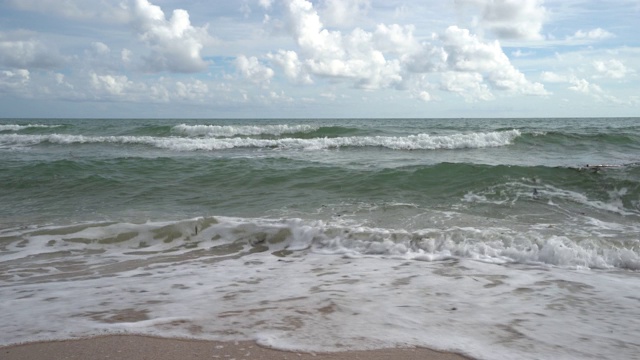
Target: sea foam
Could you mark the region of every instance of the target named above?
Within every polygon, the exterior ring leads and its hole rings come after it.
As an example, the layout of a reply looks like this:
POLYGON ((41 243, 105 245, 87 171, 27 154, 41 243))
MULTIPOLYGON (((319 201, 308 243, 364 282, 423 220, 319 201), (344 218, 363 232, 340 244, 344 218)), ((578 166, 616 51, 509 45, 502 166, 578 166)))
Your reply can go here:
MULTIPOLYGON (((589 241, 572 238, 575 234, 559 235, 550 230, 534 226, 524 232, 501 227, 464 227, 428 228, 416 230, 391 229, 343 224, 343 220, 329 222, 298 219, 253 219, 222 217, 209 217, 181 221, 139 224, 117 223, 101 223, 61 227, 53 227, 23 232, 3 232, 2 236, 15 238, 16 242, 4 245, 9 252, 2 258, 16 260, 39 255, 47 259, 49 254, 76 252, 80 253, 98 251, 101 257, 107 255, 143 259, 151 258, 163 253, 186 254, 195 249, 224 249, 224 255, 253 253, 258 247, 262 251, 294 251, 309 250, 319 254, 358 257, 377 256, 413 260, 469 259, 496 264, 518 263, 523 264, 544 264, 568 268, 619 269, 640 270, 640 256, 632 244, 612 243, 606 241, 589 241)), ((630 227, 626 231, 635 231, 639 229, 630 227)), ((88 261, 92 256, 86 256, 82 261, 88 261)), ((221 255, 213 251, 210 256, 221 255)))
POLYGON ((318 126, 304 125, 255 125, 235 126, 213 125, 193 125, 181 124, 173 127, 171 132, 181 135, 191 137, 228 137, 241 136, 264 135, 274 135, 278 136, 283 134, 300 133, 306 133, 317 130, 318 126))
POLYGON ((63 126, 64 125, 55 125, 33 124, 28 124, 24 125, 18 124, 0 124, 0 131, 18 131, 30 128, 55 128, 63 126))
MULTIPOLYGON (((130 333, 221 340, 256 340, 263 345, 289 350, 328 351, 403 346, 425 346, 443 350, 462 351, 472 357, 489 359, 590 358, 607 359, 632 358, 636 353, 638 278, 615 272, 571 271, 528 261, 504 263, 511 256, 497 245, 509 237, 516 244, 517 235, 498 228, 482 229, 465 228, 411 232, 286 219, 276 220, 214 217, 172 222, 139 224, 107 223, 20 230, 2 234, 5 239, 17 237, 15 246, 8 246, 5 256, 31 253, 19 261, 3 260, 0 296, 8 310, 0 315, 3 325, 0 344, 121 333, 130 333)), ((573 253, 563 238, 547 238, 547 244, 539 250, 537 260, 563 261, 573 253)))
POLYGON ((270 139, 240 138, 192 138, 170 137, 132 136, 94 136, 59 134, 39 135, 26 135, 14 134, 0 135, 0 144, 7 145, 33 145, 41 143, 64 144, 82 144, 101 143, 124 144, 140 144, 178 151, 209 151, 239 148, 262 148, 308 150, 318 150, 335 149, 343 147, 382 147, 394 150, 431 150, 497 147, 510 145, 521 133, 517 130, 510 131, 470 133, 437 136, 426 134, 403 136, 354 136, 331 138, 316 138, 310 139, 292 138, 270 139))

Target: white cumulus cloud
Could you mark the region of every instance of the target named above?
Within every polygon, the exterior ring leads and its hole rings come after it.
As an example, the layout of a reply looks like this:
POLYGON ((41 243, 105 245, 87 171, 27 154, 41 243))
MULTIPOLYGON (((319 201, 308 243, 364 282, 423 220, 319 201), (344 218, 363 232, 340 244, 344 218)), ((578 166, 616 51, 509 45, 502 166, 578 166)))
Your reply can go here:
POLYGON ((455 72, 444 72, 441 77, 441 89, 445 91, 456 93, 464 97, 466 101, 471 102, 477 100, 482 100, 486 101, 494 99, 494 97, 489 88, 484 82, 482 75, 476 72, 469 72, 465 73, 455 72))
POLYGON ((418 94, 418 98, 423 101, 426 102, 428 102, 432 100, 431 95, 426 91, 422 91, 418 94))
POLYGON ((291 81, 295 83, 306 84, 312 84, 313 81, 309 73, 303 68, 303 64, 300 60, 297 53, 294 51, 289 51, 281 50, 274 54, 272 53, 268 54, 268 58, 282 69, 286 77, 291 81))
POLYGON ((400 62, 396 59, 388 59, 383 52, 376 46, 376 41, 380 44, 386 41, 388 46, 393 44, 394 40, 392 36, 396 30, 389 31, 385 28, 381 28, 374 42, 374 34, 357 28, 348 34, 343 34, 339 31, 331 31, 326 29, 312 3, 305 0, 285 0, 290 31, 299 48, 299 54, 281 52, 274 56, 280 64, 288 65, 287 73, 290 78, 296 73, 295 79, 302 79, 302 82, 309 82, 309 75, 338 79, 349 79, 355 87, 371 90, 390 86, 402 82, 400 62), (295 62, 297 57, 299 62, 295 62))
POLYGON ((373 33, 372 39, 376 48, 384 52, 393 53, 400 55, 404 55, 413 53, 420 51, 421 47, 420 43, 415 38, 413 34, 415 28, 411 25, 402 26, 397 24, 386 25, 384 24, 378 24, 375 31, 373 33))
MULTIPOLYGON (((369 90, 388 88, 410 90, 416 98, 426 99, 426 95, 417 96, 430 85, 424 74, 434 77, 440 76, 440 90, 458 93, 466 99, 489 100, 494 98, 491 89, 529 95, 548 95, 542 84, 528 81, 525 76, 513 66, 497 41, 486 41, 466 30, 452 25, 441 34, 432 36, 432 42, 418 41, 413 34, 415 29, 413 25, 378 24, 372 32, 356 28, 347 33, 327 29, 312 3, 306 0, 282 0, 285 5, 288 29, 298 47, 294 50, 281 50, 267 55, 267 59, 280 68, 289 80, 296 83, 312 84, 315 77, 327 78, 335 82, 347 82, 358 88, 369 90)), ((531 2, 532 7, 537 6, 538 2, 531 2)))
POLYGON ((606 61, 602 61, 598 60, 593 62, 594 67, 599 74, 594 77, 604 77, 614 79, 621 79, 625 78, 629 74, 633 72, 633 71, 625 66, 623 62, 615 59, 611 59, 606 61))
POLYGON ((121 75, 116 76, 112 75, 99 75, 95 73, 91 73, 91 84, 95 90, 104 91, 111 95, 124 95, 125 91, 133 86, 133 82, 130 81, 127 76, 121 75))
POLYGON ((256 57, 251 57, 249 58, 243 55, 241 55, 236 58, 235 63, 236 67, 243 77, 255 83, 268 83, 274 75, 274 71, 266 66, 260 63, 256 57))
POLYGON ((134 23, 139 33, 140 39, 152 50, 149 55, 144 57, 146 71, 196 72, 205 70, 209 64, 202 58, 201 53, 205 45, 212 41, 206 25, 202 27, 195 27, 191 24, 188 11, 180 9, 175 9, 168 20, 160 7, 152 4, 147 0, 136 0, 133 7, 134 23))
POLYGON ((450 26, 441 37, 444 44, 444 49, 447 54, 447 62, 449 69, 461 72, 473 72, 482 74, 485 80, 498 89, 529 95, 543 95, 547 94, 542 84, 529 82, 523 74, 513 66, 497 41, 489 42, 484 42, 466 29, 462 29, 455 26, 450 26))

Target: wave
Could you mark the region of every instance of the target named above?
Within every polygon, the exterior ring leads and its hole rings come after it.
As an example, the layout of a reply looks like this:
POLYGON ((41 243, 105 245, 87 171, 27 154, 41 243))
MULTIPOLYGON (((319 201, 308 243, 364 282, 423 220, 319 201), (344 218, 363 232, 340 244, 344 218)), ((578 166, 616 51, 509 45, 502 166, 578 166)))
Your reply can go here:
POLYGON ((18 131, 31 128, 55 128, 65 126, 63 125, 54 125, 32 124, 23 125, 19 124, 0 124, 0 132, 5 131, 18 131))
POLYGON ((602 169, 596 172, 589 169, 541 166, 492 165, 448 162, 429 165, 417 165, 379 169, 333 166, 282 157, 272 158, 214 158, 203 161, 198 157, 174 157, 138 158, 125 157, 114 159, 68 159, 11 166, 11 170, 0 174, 0 192, 6 193, 4 200, 17 205, 6 207, 7 216, 18 211, 38 212, 64 203, 76 205, 71 199, 78 197, 89 206, 99 204, 116 208, 146 205, 158 200, 159 193, 167 203, 184 204, 187 198, 189 206, 211 206, 211 194, 216 194, 218 208, 226 206, 225 211, 239 206, 238 195, 253 197, 253 206, 258 209, 286 206, 291 199, 291 194, 309 193, 308 206, 319 206, 326 201, 336 203, 346 199, 360 198, 379 203, 398 202, 413 203, 421 206, 447 208, 462 206, 472 212, 486 211, 494 217, 501 217, 532 206, 549 214, 574 214, 587 213, 592 217, 607 218, 616 214, 632 219, 640 217, 640 165, 636 164, 602 169), (174 179, 178 173, 180 180, 178 185, 174 179), (261 193, 269 193, 269 197, 257 196, 261 193), (321 198, 314 197, 320 191, 321 198))
POLYGON ((314 150, 336 149, 343 147, 381 147, 396 150, 425 150, 479 148, 509 146, 521 133, 517 130, 510 130, 501 132, 484 132, 434 136, 426 134, 403 136, 353 136, 330 138, 316 138, 308 139, 292 138, 270 139, 240 138, 192 138, 137 136, 94 136, 59 134, 39 135, 22 135, 16 134, 0 135, 0 146, 8 147, 15 146, 31 146, 43 143, 68 145, 73 144, 132 144, 147 145, 177 151, 209 151, 239 148, 260 148, 314 150))
POLYGON ((54 226, 27 230, 4 230, 2 235, 5 260, 39 256, 48 258, 57 254, 106 252, 112 256, 124 256, 128 258, 152 258, 158 256, 189 255, 211 257, 237 257, 262 252, 284 257, 296 252, 305 251, 321 254, 354 257, 375 256, 424 261, 438 261, 463 258, 496 264, 517 263, 539 263, 571 268, 580 267, 605 269, 616 268, 640 270, 640 254, 636 245, 595 240, 583 244, 566 236, 545 234, 535 231, 520 231, 491 227, 475 228, 469 227, 429 228, 413 231, 357 226, 313 220, 291 219, 260 219, 221 217, 216 216, 190 219, 173 222, 150 222, 142 224, 122 223, 92 223, 58 227, 54 226))
POLYGON ((547 131, 533 131, 524 133, 520 140, 525 143, 544 146, 546 144, 550 144, 564 146, 591 146, 596 143, 599 146, 610 144, 612 145, 635 146, 640 142, 640 133, 631 131, 626 131, 606 133, 583 133, 569 132, 547 131))
POLYGON ((216 138, 221 137, 247 136, 264 135, 272 135, 279 136, 283 134, 304 133, 316 131, 319 127, 310 125, 262 125, 258 126, 254 125, 234 126, 210 125, 193 125, 182 124, 171 127, 172 132, 179 135, 190 137, 212 137, 216 138))

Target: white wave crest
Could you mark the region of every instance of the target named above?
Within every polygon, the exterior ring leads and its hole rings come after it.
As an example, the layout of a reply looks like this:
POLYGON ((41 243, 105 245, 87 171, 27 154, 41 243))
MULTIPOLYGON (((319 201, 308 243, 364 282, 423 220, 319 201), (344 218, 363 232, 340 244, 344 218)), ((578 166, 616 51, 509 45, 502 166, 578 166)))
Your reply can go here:
POLYGON ((224 137, 243 136, 268 135, 274 135, 278 136, 284 134, 288 134, 300 132, 311 132, 317 130, 319 127, 308 125, 280 125, 242 126, 196 125, 180 124, 173 127, 172 132, 183 136, 192 137, 224 137))
POLYGON ((77 144, 100 143, 131 144, 139 144, 177 151, 210 151, 237 148, 265 148, 303 150, 318 150, 335 149, 343 147, 382 147, 395 150, 429 150, 498 147, 510 145, 521 133, 517 130, 510 131, 433 136, 426 134, 413 135, 402 137, 381 136, 369 137, 349 137, 305 139, 293 138, 270 139, 234 138, 192 138, 170 137, 132 136, 93 136, 58 134, 42 135, 22 135, 16 134, 0 135, 0 145, 27 146, 45 142, 57 144, 77 144))
POLYGON ((585 243, 563 236, 544 234, 534 230, 522 232, 496 227, 477 228, 469 227, 434 228, 412 231, 330 223, 318 220, 286 219, 262 219, 217 217, 189 219, 177 222, 164 222, 140 224, 115 223, 87 224, 61 237, 59 227, 44 228, 35 232, 20 230, 4 233, 30 240, 27 247, 24 241, 12 243, 7 248, 14 252, 4 256, 13 259, 64 250, 106 250, 112 255, 125 255, 145 244, 145 253, 136 256, 145 257, 169 251, 177 253, 188 253, 193 248, 183 246, 187 242, 196 242, 199 248, 209 248, 231 243, 239 245, 235 252, 247 252, 254 246, 267 246, 271 252, 280 250, 299 251, 308 250, 314 253, 329 255, 339 255, 351 257, 376 256, 424 261, 439 261, 453 258, 474 260, 491 264, 526 263, 548 264, 561 267, 602 269, 619 268, 640 271, 640 253, 632 247, 607 241, 591 241, 585 243), (138 235, 123 241, 112 241, 125 232, 138 235), (174 241, 160 241, 163 235, 174 236, 180 234, 174 241), (149 241, 149 233, 156 234, 153 241, 149 241), (72 239, 88 239, 84 243, 72 239))
POLYGON ((54 125, 32 124, 22 125, 16 124, 0 124, 0 131, 18 131, 30 128, 53 128, 60 127, 63 125, 54 125))

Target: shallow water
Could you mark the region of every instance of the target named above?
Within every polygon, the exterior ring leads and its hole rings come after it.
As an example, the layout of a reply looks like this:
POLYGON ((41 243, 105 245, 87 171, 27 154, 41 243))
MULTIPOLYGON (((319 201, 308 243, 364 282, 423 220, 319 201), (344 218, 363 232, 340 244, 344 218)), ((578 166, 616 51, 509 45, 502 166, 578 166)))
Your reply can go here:
POLYGON ((426 346, 488 359, 632 359, 639 352, 640 302, 640 130, 639 119, 537 119, 161 120, 7 120, 0 120, 0 293, 6 309, 0 316, 4 329, 0 344, 121 332, 226 340, 253 339, 276 348, 318 351, 406 346, 426 346))

